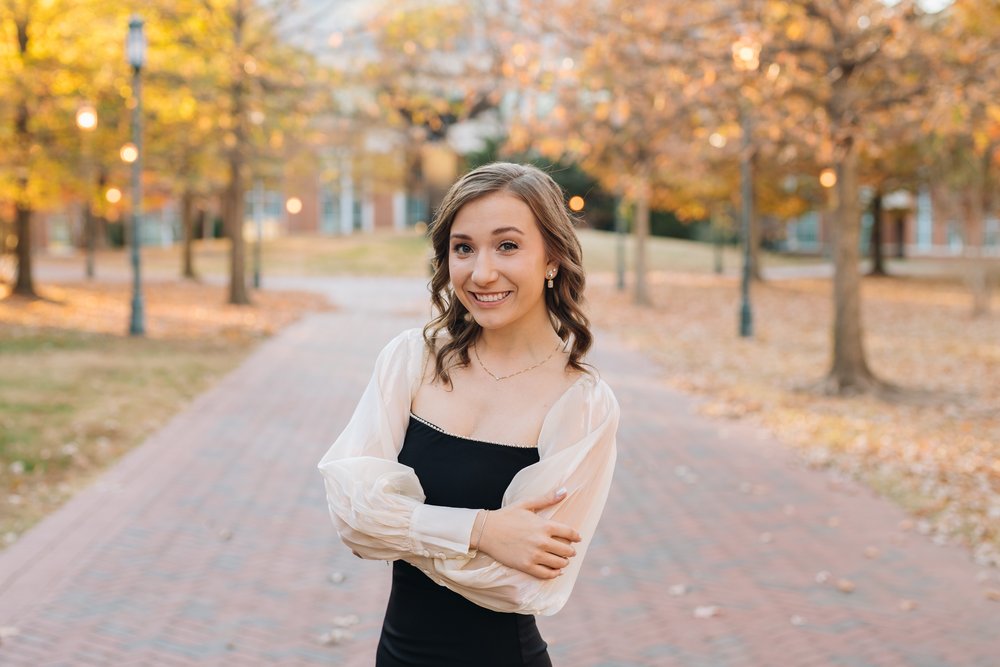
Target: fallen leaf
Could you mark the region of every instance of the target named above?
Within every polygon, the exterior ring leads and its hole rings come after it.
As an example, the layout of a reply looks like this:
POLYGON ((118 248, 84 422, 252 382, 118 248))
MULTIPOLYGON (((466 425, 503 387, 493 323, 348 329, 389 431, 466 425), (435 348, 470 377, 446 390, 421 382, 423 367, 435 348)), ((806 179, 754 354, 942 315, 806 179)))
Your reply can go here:
POLYGON ((836 583, 837 589, 845 593, 852 593, 855 589, 855 584, 851 580, 844 578, 840 578, 836 583))
POLYGON ((705 606, 699 606, 694 609, 694 617, 703 619, 721 615, 721 611, 718 606, 710 605, 705 606))

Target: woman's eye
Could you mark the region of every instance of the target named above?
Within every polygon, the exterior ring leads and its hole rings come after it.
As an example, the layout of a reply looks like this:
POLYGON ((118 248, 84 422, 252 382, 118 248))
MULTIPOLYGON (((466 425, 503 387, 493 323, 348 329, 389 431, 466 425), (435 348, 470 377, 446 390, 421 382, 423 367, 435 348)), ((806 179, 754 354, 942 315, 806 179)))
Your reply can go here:
POLYGON ((467 254, 471 252, 471 248, 468 244, 464 243, 458 243, 453 247, 453 251, 457 254, 467 254))
POLYGON ((516 243, 509 241, 505 241, 500 244, 499 248, 503 251, 512 251, 518 249, 518 247, 516 243))

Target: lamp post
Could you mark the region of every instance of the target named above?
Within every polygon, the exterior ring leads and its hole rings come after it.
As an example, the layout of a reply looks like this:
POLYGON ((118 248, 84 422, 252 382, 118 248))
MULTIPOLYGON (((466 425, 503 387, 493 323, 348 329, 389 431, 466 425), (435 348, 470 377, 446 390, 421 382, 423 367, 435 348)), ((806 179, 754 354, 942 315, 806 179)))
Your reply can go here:
POLYGON ((133 288, 129 334, 135 336, 144 335, 144 313, 140 266, 140 227, 142 198, 141 177, 142 148, 141 107, 141 73, 144 62, 146 45, 143 29, 143 20, 134 14, 129 20, 129 27, 126 45, 126 54, 133 71, 132 147, 134 152, 122 150, 122 156, 125 160, 127 155, 134 158, 131 162, 132 194, 132 212, 131 259, 133 270, 133 288))
POLYGON ((253 286, 255 289, 259 289, 261 285, 261 255, 263 236, 263 224, 265 197, 263 181, 260 177, 255 180, 253 195, 253 215, 256 233, 256 241, 254 249, 253 286))
POLYGON ((82 179, 84 184, 83 207, 83 224, 84 240, 86 251, 85 270, 87 279, 94 278, 94 263, 95 243, 94 222, 92 210, 91 157, 91 134, 97 128, 98 118, 95 108, 88 104, 84 104, 77 111, 75 119, 77 126, 83 133, 81 140, 82 168, 82 179))
MULTIPOLYGON (((743 266, 741 284, 741 300, 739 326, 740 337, 748 338, 753 336, 752 312, 749 293, 751 252, 750 226, 753 209, 753 192, 751 154, 752 150, 751 139, 751 124, 745 96, 740 95, 740 114, 742 141, 741 152, 741 194, 742 206, 743 266)), ((756 71, 759 65, 760 45, 745 34, 732 45, 732 54, 735 68, 746 76, 751 72, 756 71)))

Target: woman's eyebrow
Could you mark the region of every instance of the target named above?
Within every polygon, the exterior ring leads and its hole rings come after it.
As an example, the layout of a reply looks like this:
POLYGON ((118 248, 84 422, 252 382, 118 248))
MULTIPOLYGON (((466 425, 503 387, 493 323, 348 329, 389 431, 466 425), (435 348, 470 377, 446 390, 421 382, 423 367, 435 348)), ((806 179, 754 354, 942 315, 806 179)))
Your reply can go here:
MULTIPOLYGON (((493 230, 493 236, 499 236, 502 234, 508 234, 514 231, 524 237, 524 233, 516 227, 498 227, 493 230)), ((456 239, 461 239, 465 241, 471 241, 472 237, 467 234, 462 234, 457 232, 451 235, 451 238, 456 239)))
MULTIPOLYGON (((509 226, 507 227, 503 227, 493 230, 492 235, 495 236, 513 232, 524 235, 523 231, 516 227, 509 226)), ((450 237, 453 239, 472 240, 471 236, 461 233, 452 233, 450 237)))
POLYGON ((508 226, 495 229, 492 233, 495 236, 513 232, 523 235, 524 234, 518 227, 508 226))

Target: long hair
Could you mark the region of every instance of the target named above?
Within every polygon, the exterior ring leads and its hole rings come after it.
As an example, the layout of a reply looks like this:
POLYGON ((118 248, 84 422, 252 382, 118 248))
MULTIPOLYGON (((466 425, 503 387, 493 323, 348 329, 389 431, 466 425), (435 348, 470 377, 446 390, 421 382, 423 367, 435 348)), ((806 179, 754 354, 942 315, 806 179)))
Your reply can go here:
POLYGON ((423 329, 423 337, 428 350, 435 360, 433 380, 451 385, 449 369, 455 366, 464 367, 470 363, 469 348, 478 338, 481 329, 450 287, 449 257, 451 228, 458 211, 466 204, 489 194, 503 192, 517 197, 531 209, 540 230, 548 259, 557 263, 559 270, 552 289, 544 289, 546 305, 556 333, 566 343, 570 344, 567 367, 588 373, 582 361, 593 341, 588 319, 582 309, 585 278, 582 262, 582 250, 560 188, 549 175, 534 166, 502 162, 496 162, 478 168, 461 177, 449 190, 435 216, 430 233, 433 251, 434 272, 430 282, 431 299, 436 315, 423 329), (439 340, 439 333, 447 331, 447 340, 439 340))

